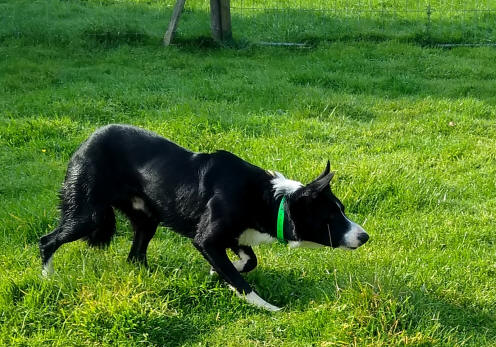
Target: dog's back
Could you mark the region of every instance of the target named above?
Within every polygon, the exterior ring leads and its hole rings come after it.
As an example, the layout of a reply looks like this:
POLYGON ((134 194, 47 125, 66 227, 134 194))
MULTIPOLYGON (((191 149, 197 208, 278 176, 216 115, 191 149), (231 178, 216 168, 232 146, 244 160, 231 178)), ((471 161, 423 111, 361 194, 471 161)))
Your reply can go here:
MULTIPOLYGON (((246 162, 229 152, 219 151, 211 154, 191 152, 166 139, 146 130, 126 125, 110 125, 99 129, 88 138, 73 155, 69 163, 64 183, 60 193, 61 205, 61 219, 59 227, 52 233, 43 237, 40 241, 43 264, 47 263, 55 251, 61 244, 82 238, 87 240, 91 246, 106 246, 115 232, 115 217, 113 208, 117 208, 125 213, 130 220, 136 232, 147 236, 135 243, 140 253, 144 251, 151 235, 159 224, 170 227, 176 231, 191 238, 195 236, 196 230, 208 202, 216 194, 225 194, 224 201, 233 206, 242 205, 247 191, 252 192, 257 188, 262 190, 258 182, 270 186, 268 174, 263 170, 246 162)), ((244 203, 254 206, 260 205, 260 201, 252 201, 248 198, 244 203)), ((132 248, 130 258, 141 258, 132 248)))
POLYGON ((187 150, 155 134, 142 129, 124 125, 110 125, 99 129, 88 138, 73 155, 69 163, 64 185, 63 192, 70 190, 84 190, 90 200, 95 203, 108 202, 114 202, 124 195, 140 192, 143 188, 144 176, 150 174, 150 170, 160 165, 188 166, 188 161, 193 154, 187 150))

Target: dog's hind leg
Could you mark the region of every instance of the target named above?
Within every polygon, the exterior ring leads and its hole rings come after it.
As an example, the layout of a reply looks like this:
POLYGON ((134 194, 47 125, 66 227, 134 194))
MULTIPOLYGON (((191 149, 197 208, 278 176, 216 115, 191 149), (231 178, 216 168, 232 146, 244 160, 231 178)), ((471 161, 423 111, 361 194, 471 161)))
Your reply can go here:
POLYGON ((147 216, 143 213, 137 212, 129 216, 134 232, 134 237, 131 249, 128 258, 128 262, 135 262, 140 263, 146 266, 147 262, 146 254, 149 243, 156 231, 158 225, 158 221, 150 217, 147 216))
POLYGON ((53 255, 58 247, 56 241, 57 234, 59 233, 60 228, 56 228, 52 233, 42 236, 39 241, 39 245, 40 253, 42 261, 42 274, 44 277, 48 276, 53 273, 53 255))
POLYGON ((53 264, 52 266, 53 255, 59 247, 66 243, 85 238, 90 245, 101 245, 108 244, 115 228, 115 221, 112 209, 100 209, 101 212, 93 211, 90 213, 88 208, 80 209, 87 212, 83 214, 73 211, 63 211, 60 225, 51 233, 40 238, 39 245, 43 268, 41 273, 45 276, 50 275, 53 271, 53 264))
POLYGON ((65 243, 77 240, 85 236, 95 228, 94 224, 90 222, 85 223, 77 223, 71 224, 67 223, 60 226, 51 233, 40 238, 39 244, 42 261, 42 275, 47 276, 53 273, 53 255, 59 247, 65 243))

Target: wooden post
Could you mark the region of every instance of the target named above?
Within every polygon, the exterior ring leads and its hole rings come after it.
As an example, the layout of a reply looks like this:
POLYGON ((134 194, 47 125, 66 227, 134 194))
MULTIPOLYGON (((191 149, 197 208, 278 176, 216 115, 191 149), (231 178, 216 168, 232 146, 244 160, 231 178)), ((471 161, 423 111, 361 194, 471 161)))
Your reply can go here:
POLYGON ((214 40, 219 42, 222 41, 222 33, 221 28, 222 28, 220 12, 220 5, 219 0, 210 0, 210 4, 211 24, 211 28, 212 36, 214 40))
POLYGON ((164 36, 163 43, 167 47, 171 42, 175 34, 175 33, 180 16, 184 8, 185 2, 187 0, 177 0, 176 4, 175 4, 169 25, 168 29, 165 34, 164 36))
POLYGON ((230 0, 220 0, 221 19, 222 29, 222 40, 225 41, 231 41, 232 39, 231 13, 230 12, 230 0))
POLYGON ((214 40, 219 42, 232 40, 231 16, 230 13, 230 0, 210 0, 211 24, 212 36, 214 40))
MULTIPOLYGON (((232 30, 230 8, 230 0, 210 0, 211 26, 212 36, 216 42, 224 42, 232 40, 232 30)), ((166 46, 170 44, 174 36, 180 16, 184 8, 185 2, 187 0, 177 0, 173 10, 168 29, 165 34, 163 40, 163 44, 166 46)))

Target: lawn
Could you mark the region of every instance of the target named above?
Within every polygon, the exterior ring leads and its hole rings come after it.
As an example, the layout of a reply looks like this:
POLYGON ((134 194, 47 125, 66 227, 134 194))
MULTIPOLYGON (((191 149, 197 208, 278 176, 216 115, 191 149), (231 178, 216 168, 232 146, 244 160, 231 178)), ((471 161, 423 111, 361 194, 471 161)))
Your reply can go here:
MULTIPOLYGON (((328 36, 317 26, 314 30, 295 32, 295 40, 308 40, 308 49, 257 46, 238 30, 233 47, 218 47, 208 39, 208 19, 203 11, 189 9, 182 20, 177 45, 165 49, 159 44, 171 10, 153 11, 158 2, 47 1, 39 2, 1 0, 0 9, 0 101, 0 345, 188 345, 268 345, 272 346, 395 345, 496 346, 496 49, 492 47, 439 48, 431 43, 443 42, 442 30, 430 34, 420 21, 407 33, 404 20, 378 32, 344 35, 335 32, 328 36), (355 252, 326 249, 289 249, 279 243, 255 248, 260 266, 246 277, 264 299, 285 309, 276 313, 262 312, 236 297, 217 277, 209 276, 209 266, 188 240, 160 227, 148 250, 149 269, 126 263, 132 235, 129 223, 119 215, 117 235, 107 250, 93 249, 81 241, 65 245, 55 255, 55 276, 42 279, 37 240, 58 225, 57 196, 69 158, 81 142, 98 127, 110 123, 127 123, 150 129, 194 151, 228 150, 263 168, 276 170, 293 179, 308 183, 322 171, 328 158, 336 174, 331 187, 345 205, 349 216, 364 226, 372 239, 355 252)), ((468 40, 487 35, 485 26, 470 21, 468 40)), ((463 41, 464 30, 449 32, 454 42, 463 41)), ((232 19, 248 30, 250 17, 232 19)), ((281 27, 273 27, 271 34, 279 35, 281 27)))

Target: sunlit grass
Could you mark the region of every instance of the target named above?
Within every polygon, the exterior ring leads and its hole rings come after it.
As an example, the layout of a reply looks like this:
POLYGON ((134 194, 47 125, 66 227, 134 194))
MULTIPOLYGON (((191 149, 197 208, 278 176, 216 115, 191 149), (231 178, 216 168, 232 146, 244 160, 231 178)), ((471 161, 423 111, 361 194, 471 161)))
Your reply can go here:
MULTIPOLYGON (((148 9, 157 3, 117 1, 106 4, 72 1, 26 2, 0 1, 3 18, 17 18, 0 29, 0 270, 0 344, 7 345, 313 345, 496 345, 496 247, 494 239, 496 202, 496 51, 492 48, 436 49, 388 34, 377 40, 371 37, 330 40, 322 35, 309 50, 259 47, 240 42, 236 48, 220 48, 197 36, 208 35, 208 18, 194 11, 186 13, 177 46, 164 49, 159 44, 165 17, 148 9), (331 186, 347 207, 348 214, 370 233, 372 241, 353 253, 336 250, 290 250, 280 245, 258 246, 259 268, 245 276, 264 299, 285 309, 276 315, 260 311, 239 300, 221 281, 208 275, 209 266, 188 240, 161 228, 149 246, 149 270, 125 263, 132 236, 128 222, 119 216, 117 236, 107 250, 89 249, 82 241, 63 246, 55 256, 56 275, 46 281, 41 278, 37 241, 57 225, 57 195, 72 151, 97 127, 110 123, 127 123, 148 128, 194 151, 228 150, 257 165, 282 172, 292 179, 308 182, 322 170, 328 158, 337 174, 331 186), (59 21, 46 20, 58 15, 59 21)), ((265 33, 277 36, 279 27, 265 33)))

